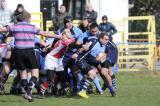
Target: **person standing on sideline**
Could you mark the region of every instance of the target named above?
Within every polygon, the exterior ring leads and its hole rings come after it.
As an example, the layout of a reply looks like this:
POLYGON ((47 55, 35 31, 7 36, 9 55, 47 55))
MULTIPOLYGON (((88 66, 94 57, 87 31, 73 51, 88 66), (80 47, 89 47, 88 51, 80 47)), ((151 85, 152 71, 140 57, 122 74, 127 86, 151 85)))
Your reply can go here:
POLYGON ((116 28, 112 23, 108 22, 108 18, 105 14, 102 18, 102 23, 99 24, 99 30, 102 32, 104 32, 108 34, 111 42, 113 38, 112 39, 112 34, 113 36, 116 32, 117 34, 117 29, 116 28))
POLYGON ((52 18, 53 26, 53 30, 56 31, 60 28, 64 27, 64 22, 63 21, 65 17, 69 15, 66 11, 66 9, 65 5, 62 4, 60 7, 60 10, 56 13, 58 14, 55 14, 52 18))
POLYGON ((28 12, 23 8, 25 7, 21 4, 18 4, 17 7, 12 16, 13 20, 14 23, 18 23, 20 21, 19 16, 22 12, 28 12))
POLYGON ((84 13, 85 18, 86 16, 89 21, 89 23, 91 23, 96 22, 97 18, 97 13, 93 8, 92 4, 88 4, 86 10, 85 15, 84 13))
POLYGON ((89 25, 90 27, 89 23, 89 19, 88 21, 87 17, 83 17, 82 22, 79 26, 79 27, 82 31, 83 33, 89 30, 89 25))
MULTIPOLYGON (((0 11, 0 28, 4 27, 4 26, 12 24, 11 21, 12 23, 12 11, 7 7, 7 3, 6 0, 1 0, 0 3, 1 4, 0 11)), ((0 43, 4 43, 4 39, 5 37, 3 36, 7 34, 5 33, 0 33, 0 43)))

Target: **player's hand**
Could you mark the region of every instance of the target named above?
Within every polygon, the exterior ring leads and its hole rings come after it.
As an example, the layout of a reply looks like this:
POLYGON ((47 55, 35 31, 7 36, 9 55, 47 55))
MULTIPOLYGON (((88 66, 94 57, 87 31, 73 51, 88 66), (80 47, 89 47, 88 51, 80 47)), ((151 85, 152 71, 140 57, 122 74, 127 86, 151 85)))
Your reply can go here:
POLYGON ((44 47, 46 48, 42 48, 41 51, 43 52, 47 52, 48 48, 44 47))
POLYGON ((104 63, 106 60, 106 55, 102 57, 100 61, 102 63, 104 63))
POLYGON ((82 45, 83 50, 87 51, 88 49, 89 51, 89 44, 87 43, 82 45))
POLYGON ((58 35, 55 35, 55 38, 62 39, 63 39, 63 38, 62 34, 58 35))
POLYGON ((96 60, 100 61, 102 64, 106 59, 106 54, 102 52, 102 53, 99 54, 96 58, 96 60))
POLYGON ((73 59, 77 59, 78 55, 79 54, 74 53, 72 56, 73 59))

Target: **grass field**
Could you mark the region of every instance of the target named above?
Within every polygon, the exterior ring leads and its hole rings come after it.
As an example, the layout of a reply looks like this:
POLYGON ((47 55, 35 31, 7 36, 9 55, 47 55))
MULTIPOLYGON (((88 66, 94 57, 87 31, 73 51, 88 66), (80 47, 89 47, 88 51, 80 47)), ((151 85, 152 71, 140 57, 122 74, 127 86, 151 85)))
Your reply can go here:
MULTIPOLYGON (((22 98, 21 96, 6 95, 0 96, 0 106, 160 106, 160 72, 120 72, 118 75, 117 80, 118 78, 117 84, 118 82, 118 93, 116 97, 115 98, 111 97, 107 90, 104 95, 92 94, 89 99, 84 99, 77 97, 50 97, 43 99, 36 99, 35 102, 30 103, 22 98)), ((8 94, 9 90, 9 89, 11 85, 10 79, 7 83, 6 88, 8 94)))

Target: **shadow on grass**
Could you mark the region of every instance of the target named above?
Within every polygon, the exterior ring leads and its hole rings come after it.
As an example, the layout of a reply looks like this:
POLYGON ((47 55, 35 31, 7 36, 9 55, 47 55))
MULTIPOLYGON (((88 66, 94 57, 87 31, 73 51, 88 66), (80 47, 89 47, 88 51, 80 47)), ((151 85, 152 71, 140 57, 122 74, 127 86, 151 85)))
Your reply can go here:
POLYGON ((17 100, 5 99, 6 100, 2 99, 4 100, 0 100, 0 103, 23 103, 24 101, 19 100, 15 99, 17 100))
MULTIPOLYGON (((46 98, 65 98, 63 99, 67 98, 66 99, 70 98, 75 99, 80 99, 80 97, 78 96, 66 95, 65 96, 59 95, 45 95, 43 98, 44 100, 46 98)), ((38 97, 38 95, 34 95, 34 98, 39 99, 42 99, 42 98, 36 98, 38 97)))

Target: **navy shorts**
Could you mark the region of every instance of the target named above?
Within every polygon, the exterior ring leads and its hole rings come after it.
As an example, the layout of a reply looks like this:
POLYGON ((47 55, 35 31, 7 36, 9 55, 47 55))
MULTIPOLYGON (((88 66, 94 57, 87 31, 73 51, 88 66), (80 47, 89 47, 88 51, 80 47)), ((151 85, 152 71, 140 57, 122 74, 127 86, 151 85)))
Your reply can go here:
POLYGON ((77 67, 81 70, 82 74, 86 74, 91 70, 93 69, 91 65, 89 64, 88 63, 86 59, 82 59, 81 61, 76 61, 76 63, 77 67))
POLYGON ((106 60, 105 62, 101 64, 101 67, 104 68, 108 68, 113 67, 115 63, 112 63, 106 60))

